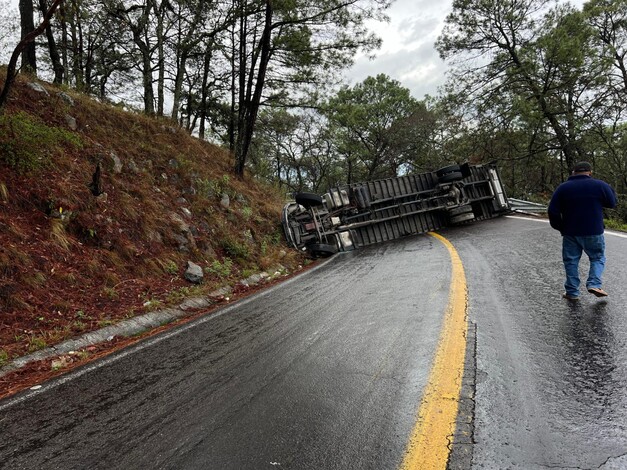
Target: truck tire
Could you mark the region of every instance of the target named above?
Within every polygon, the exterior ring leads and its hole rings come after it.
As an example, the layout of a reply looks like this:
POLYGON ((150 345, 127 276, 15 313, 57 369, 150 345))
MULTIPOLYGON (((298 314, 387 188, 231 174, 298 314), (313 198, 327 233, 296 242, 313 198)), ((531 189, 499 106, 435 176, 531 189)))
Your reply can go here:
POLYGON ((436 176, 439 178, 453 172, 461 172, 461 169, 460 165, 449 165, 451 166, 444 167, 436 171, 436 176))
POLYGON ((307 249, 312 256, 316 258, 321 257, 329 257, 338 252, 338 248, 335 245, 318 243, 313 243, 315 244, 308 245, 307 249))
POLYGON ((474 213, 470 212, 471 213, 466 213, 458 215, 451 217, 450 222, 453 225, 457 225, 469 222, 475 219, 474 213))
POLYGON ((463 179, 463 174, 459 171, 454 171, 449 173, 448 173, 438 178, 438 183, 448 183, 461 180, 463 179))
POLYGON ((452 217, 468 213, 473 213, 473 210, 471 205, 467 204, 459 206, 448 209, 449 216, 452 217))
POLYGON ((310 193, 296 193, 294 197, 296 202, 306 208, 314 207, 323 205, 323 201, 322 197, 316 194, 310 193))

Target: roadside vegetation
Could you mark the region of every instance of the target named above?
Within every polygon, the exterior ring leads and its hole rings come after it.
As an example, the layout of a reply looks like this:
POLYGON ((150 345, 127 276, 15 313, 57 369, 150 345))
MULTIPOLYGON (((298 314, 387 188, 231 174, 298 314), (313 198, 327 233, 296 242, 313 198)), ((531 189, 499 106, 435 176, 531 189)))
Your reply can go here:
POLYGON ((231 155, 227 151, 193 137, 169 121, 122 110, 114 106, 103 104, 65 88, 45 85, 43 91, 31 88, 32 80, 19 77, 0 123, 0 367, 17 357, 55 344, 63 340, 152 310, 180 303, 185 298, 202 295, 260 272, 290 274, 306 261, 284 245, 279 215, 286 195, 248 175, 243 181, 232 175, 231 155), (202 267, 204 278, 202 284, 194 284, 183 278, 188 260, 202 267))

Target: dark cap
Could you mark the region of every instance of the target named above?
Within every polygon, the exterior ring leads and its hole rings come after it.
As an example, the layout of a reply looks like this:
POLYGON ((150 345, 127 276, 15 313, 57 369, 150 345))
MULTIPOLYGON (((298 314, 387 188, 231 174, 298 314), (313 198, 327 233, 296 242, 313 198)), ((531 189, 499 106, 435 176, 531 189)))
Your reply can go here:
POLYGON ((592 166, 589 162, 581 161, 583 162, 579 162, 573 167, 573 172, 577 173, 586 172, 591 172, 592 170, 592 166))

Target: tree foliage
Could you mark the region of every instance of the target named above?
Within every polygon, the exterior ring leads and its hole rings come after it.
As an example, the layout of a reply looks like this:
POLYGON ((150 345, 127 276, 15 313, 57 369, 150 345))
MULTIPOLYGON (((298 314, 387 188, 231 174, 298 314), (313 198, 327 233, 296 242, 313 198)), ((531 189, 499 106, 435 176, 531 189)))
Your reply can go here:
MULTIPOLYGON (((436 44, 441 56, 452 65, 452 80, 448 83, 449 101, 471 126, 464 138, 479 140, 483 154, 505 161, 510 187, 522 194, 550 192, 556 183, 564 179, 577 160, 608 160, 609 155, 618 156, 616 144, 623 140, 621 124, 625 119, 623 78, 626 32, 624 24, 627 1, 592 0, 580 11, 568 4, 555 3, 547 0, 454 0, 452 13, 447 17, 446 25, 436 44)), ((608 167, 604 164, 597 166, 604 171, 608 167)))
MULTIPOLYGON (((322 86, 337 82, 338 71, 350 64, 356 51, 372 51, 380 42, 365 26, 367 19, 382 19, 390 0, 66 0, 55 24, 47 31, 48 53, 46 59, 55 75, 54 79, 105 99, 118 95, 131 96, 138 92, 141 105, 146 114, 171 117, 189 130, 226 142, 234 153, 236 174, 243 176, 259 110, 263 107, 289 107, 309 105, 322 86), (208 122, 209 118, 220 118, 215 122, 208 122)), ((25 6, 32 6, 32 0, 20 0, 23 4, 22 28, 32 29, 27 20, 33 16, 25 6)), ((28 54, 28 63, 33 71, 38 63, 28 54)), ((43 6, 47 0, 39 0, 43 6)))
POLYGON ((385 75, 381 74, 375 77, 369 77, 352 88, 344 87, 328 102, 325 112, 338 137, 337 151, 345 163, 348 182, 383 178, 397 175, 400 168, 410 160, 410 138, 407 134, 411 132, 410 119, 418 110, 418 103, 399 82, 391 79, 385 75))
MULTIPOLYGON (((580 10, 566 2, 550 0, 456 0, 435 47, 450 66, 449 80, 437 98, 416 99, 398 82, 382 74, 352 86, 340 84, 340 70, 351 64, 356 51, 373 51, 381 42, 366 27, 368 20, 382 18, 390 0, 66 0, 46 32, 46 48, 39 47, 31 68, 100 98, 132 100, 146 113, 170 118, 191 132, 229 147, 233 153, 235 174, 242 176, 246 168, 288 191, 322 191, 337 183, 392 176, 411 171, 429 171, 453 162, 499 160, 510 194, 528 197, 545 197, 563 180, 576 160, 592 160, 597 174, 611 182, 620 192, 627 193, 627 63, 627 0, 588 0, 580 10)), ((28 5, 24 4, 21 26, 27 28, 28 5)), ((35 11, 45 11, 48 0, 38 0, 35 11)))

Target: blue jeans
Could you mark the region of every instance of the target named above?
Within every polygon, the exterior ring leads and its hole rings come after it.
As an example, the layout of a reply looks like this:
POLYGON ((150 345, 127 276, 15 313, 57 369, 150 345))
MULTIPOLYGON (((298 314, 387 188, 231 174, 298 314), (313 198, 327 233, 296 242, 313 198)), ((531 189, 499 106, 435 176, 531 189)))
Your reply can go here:
POLYGON ((590 265, 586 288, 601 288, 602 284, 601 278, 605 265, 605 247, 604 234, 589 236, 563 236, 563 242, 562 253, 566 276, 566 280, 564 286, 567 294, 574 296, 578 296, 580 282, 578 268, 582 252, 585 252, 589 259, 590 265))

